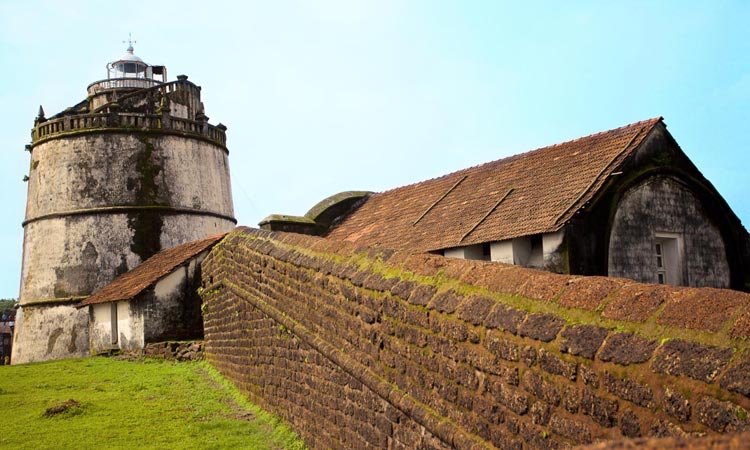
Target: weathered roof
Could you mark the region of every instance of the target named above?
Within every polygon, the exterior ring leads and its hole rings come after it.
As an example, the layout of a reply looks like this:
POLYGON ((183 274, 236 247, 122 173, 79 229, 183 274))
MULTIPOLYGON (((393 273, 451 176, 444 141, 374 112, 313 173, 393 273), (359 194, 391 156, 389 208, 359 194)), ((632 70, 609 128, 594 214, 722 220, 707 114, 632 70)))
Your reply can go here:
POLYGON ((135 268, 119 276, 112 282, 79 303, 77 307, 83 307, 88 305, 132 299, 191 258, 216 244, 227 233, 221 233, 175 247, 163 250, 151 257, 135 268))
POLYGON ((427 251, 501 240, 559 230, 572 215, 591 199, 604 182, 639 145, 663 118, 659 117, 473 167, 436 178, 373 195, 329 232, 327 237, 356 242, 365 245, 427 251))

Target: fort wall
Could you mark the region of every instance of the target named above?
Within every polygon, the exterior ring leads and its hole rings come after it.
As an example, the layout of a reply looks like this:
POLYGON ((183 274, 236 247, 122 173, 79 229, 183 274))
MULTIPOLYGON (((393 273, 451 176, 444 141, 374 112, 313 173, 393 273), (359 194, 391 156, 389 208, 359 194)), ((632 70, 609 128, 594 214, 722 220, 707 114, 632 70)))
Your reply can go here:
POLYGON ((649 285, 613 278, 558 275, 501 264, 367 248, 322 238, 239 228, 215 247, 203 263, 203 291, 207 359, 254 401, 288 421, 312 448, 469 449, 553 449, 608 440, 653 436, 678 438, 746 431, 750 406, 750 295, 734 291, 649 285))

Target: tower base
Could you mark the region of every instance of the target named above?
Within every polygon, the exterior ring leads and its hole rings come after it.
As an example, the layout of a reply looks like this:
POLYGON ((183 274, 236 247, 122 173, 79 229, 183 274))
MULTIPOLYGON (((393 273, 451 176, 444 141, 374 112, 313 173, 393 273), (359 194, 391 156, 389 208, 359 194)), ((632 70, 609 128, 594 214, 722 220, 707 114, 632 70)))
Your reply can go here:
POLYGON ((58 304, 53 305, 43 304, 22 306, 18 309, 16 317, 16 325, 13 338, 11 364, 20 364, 41 361, 89 356, 88 320, 89 322, 88 308, 78 309, 72 304, 58 304))

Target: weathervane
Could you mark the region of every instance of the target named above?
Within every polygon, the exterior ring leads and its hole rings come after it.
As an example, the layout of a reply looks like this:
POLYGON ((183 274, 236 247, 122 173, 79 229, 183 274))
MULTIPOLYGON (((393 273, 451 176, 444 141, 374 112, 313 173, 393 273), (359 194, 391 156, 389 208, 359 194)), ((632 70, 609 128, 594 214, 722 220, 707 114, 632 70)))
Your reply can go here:
POLYGON ((132 40, 132 33, 129 32, 128 40, 126 41, 121 41, 124 43, 126 43, 127 42, 129 45, 127 49, 127 51, 133 52, 133 44, 138 42, 132 40))

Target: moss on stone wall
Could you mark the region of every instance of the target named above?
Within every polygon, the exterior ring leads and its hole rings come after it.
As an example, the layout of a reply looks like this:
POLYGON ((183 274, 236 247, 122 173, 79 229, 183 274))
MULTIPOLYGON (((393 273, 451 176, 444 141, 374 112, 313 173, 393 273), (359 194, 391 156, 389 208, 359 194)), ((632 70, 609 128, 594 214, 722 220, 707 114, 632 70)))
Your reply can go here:
POLYGON ((233 232, 204 261, 205 322, 208 358, 251 397, 293 422, 312 448, 353 448, 364 442, 383 448, 557 448, 625 437, 709 434, 740 430, 748 426, 746 412, 750 407, 750 382, 747 378, 750 297, 739 292, 650 286, 615 279, 562 276, 498 264, 359 247, 349 243, 292 234, 243 229, 233 232), (637 319, 627 312, 642 304, 645 312, 637 319))

